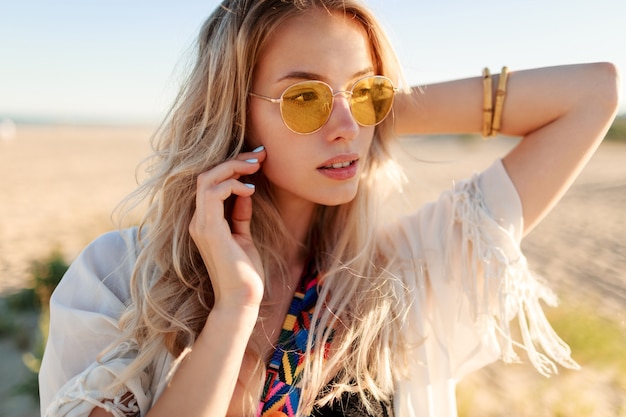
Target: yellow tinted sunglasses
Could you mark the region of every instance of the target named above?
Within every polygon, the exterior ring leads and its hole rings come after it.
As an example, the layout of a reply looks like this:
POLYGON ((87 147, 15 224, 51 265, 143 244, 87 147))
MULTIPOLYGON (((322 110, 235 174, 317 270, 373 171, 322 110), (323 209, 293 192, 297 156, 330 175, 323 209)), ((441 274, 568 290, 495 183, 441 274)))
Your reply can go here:
POLYGON ((275 103, 280 103, 280 109, 283 122, 291 131, 300 134, 309 134, 314 133, 321 129, 328 120, 332 111, 335 95, 343 94, 347 97, 352 114, 356 122, 363 126, 374 126, 382 122, 388 115, 393 105, 394 95, 397 90, 390 79, 379 75, 363 77, 356 81, 349 90, 333 92, 331 86, 322 81, 316 80, 298 82, 286 88, 278 99, 253 93, 249 95, 275 103))

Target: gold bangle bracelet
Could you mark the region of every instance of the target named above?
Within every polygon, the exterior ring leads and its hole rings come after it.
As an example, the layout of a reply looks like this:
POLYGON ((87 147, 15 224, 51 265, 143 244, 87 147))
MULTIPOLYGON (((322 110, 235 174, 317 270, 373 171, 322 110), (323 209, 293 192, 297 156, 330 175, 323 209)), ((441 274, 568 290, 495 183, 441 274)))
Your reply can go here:
POLYGON ((488 68, 483 68, 483 118, 482 133, 483 137, 488 137, 492 131, 493 113, 492 79, 490 72, 488 68))
POLYGON ((495 98, 495 107, 493 115, 493 119, 491 127, 491 131, 489 136, 494 136, 499 132, 501 127, 503 110, 504 102, 506 96, 506 92, 508 77, 508 69, 505 65, 501 71, 495 98))

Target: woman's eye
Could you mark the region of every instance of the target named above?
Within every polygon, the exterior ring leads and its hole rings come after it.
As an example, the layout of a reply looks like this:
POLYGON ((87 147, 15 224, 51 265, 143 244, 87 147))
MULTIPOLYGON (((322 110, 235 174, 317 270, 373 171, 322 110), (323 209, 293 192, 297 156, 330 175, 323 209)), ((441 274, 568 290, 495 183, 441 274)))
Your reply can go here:
POLYGON ((365 100, 369 98, 371 94, 371 90, 368 88, 359 88, 361 89, 354 90, 352 94, 352 99, 358 101, 365 100))
POLYGON ((312 101, 318 100, 319 96, 315 90, 307 89, 301 88, 303 89, 294 89, 293 91, 289 91, 284 98, 285 99, 292 102, 304 103, 312 101))
POLYGON ((303 92, 298 95, 295 99, 301 101, 310 101, 317 100, 318 96, 314 91, 306 91, 308 92, 303 92))

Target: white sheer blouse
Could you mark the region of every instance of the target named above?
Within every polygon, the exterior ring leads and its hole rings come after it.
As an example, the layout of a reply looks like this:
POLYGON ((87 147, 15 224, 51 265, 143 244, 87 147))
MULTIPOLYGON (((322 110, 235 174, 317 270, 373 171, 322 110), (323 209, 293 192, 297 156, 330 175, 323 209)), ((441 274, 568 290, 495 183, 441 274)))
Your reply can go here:
MULTIPOLYGON (((570 357, 570 350, 556 335, 545 318, 539 300, 555 305, 556 297, 529 269, 520 248, 522 229, 522 215, 519 197, 501 162, 497 161, 482 173, 459 183, 413 214, 402 219, 390 229, 387 236, 398 250, 397 272, 414 301, 404 324, 406 335, 415 347, 409 363, 401 364, 409 369, 410 379, 396 381, 394 412, 397 417, 456 417, 455 385, 463 376, 500 358, 506 361, 518 360, 513 346, 521 348, 540 373, 549 374, 556 371, 554 362, 572 368, 578 367, 570 357), (520 325, 522 341, 512 341, 508 323, 515 317, 520 325)), ((118 416, 145 415, 167 382, 174 358, 164 349, 152 370, 134 376, 120 392, 108 392, 103 389, 115 380, 132 360, 132 350, 121 357, 114 352, 98 360, 98 354, 119 336, 118 320, 130 299, 129 280, 137 254, 136 229, 129 229, 103 235, 88 246, 74 262, 52 296, 50 331, 39 378, 42 416, 87 416, 97 405, 118 416), (134 396, 131 402, 121 400, 129 392, 134 396)))

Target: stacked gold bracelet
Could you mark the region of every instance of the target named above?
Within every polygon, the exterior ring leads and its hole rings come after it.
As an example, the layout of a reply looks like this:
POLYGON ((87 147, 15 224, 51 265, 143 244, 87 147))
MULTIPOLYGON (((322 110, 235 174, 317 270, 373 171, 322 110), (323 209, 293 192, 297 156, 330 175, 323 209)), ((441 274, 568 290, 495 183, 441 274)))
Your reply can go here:
POLYGON ((492 80, 488 67, 483 70, 483 115, 482 134, 485 138, 497 135, 501 127, 503 110, 508 78, 508 69, 505 65, 502 69, 499 79, 498 85, 495 96, 495 110, 493 105, 492 80))

